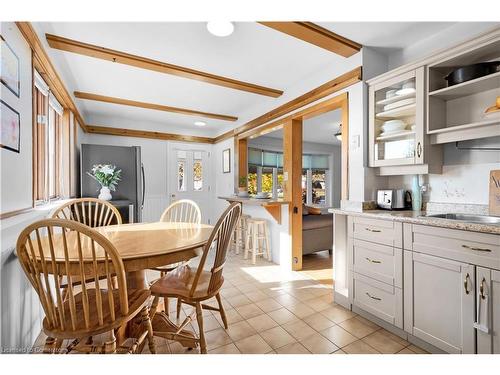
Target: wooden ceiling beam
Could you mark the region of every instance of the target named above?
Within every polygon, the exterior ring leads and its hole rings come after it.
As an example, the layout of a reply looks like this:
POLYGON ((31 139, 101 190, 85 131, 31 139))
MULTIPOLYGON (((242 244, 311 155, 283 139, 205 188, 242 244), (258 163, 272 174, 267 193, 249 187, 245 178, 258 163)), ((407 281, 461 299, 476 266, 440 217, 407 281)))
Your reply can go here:
POLYGON ((311 22, 258 22, 261 24, 294 37, 345 57, 349 57, 360 51, 362 45, 341 36, 311 22))
POLYGON ((282 95, 283 91, 229 78, 208 73, 143 57, 127 53, 58 36, 50 34, 46 34, 46 38, 50 47, 61 50, 104 60, 136 67, 204 82, 233 89, 271 97, 278 97, 282 95))
POLYGON ((83 99, 122 105, 130 106, 161 111, 181 114, 199 117, 201 117, 233 122, 238 120, 238 118, 234 116, 205 112, 194 110, 157 104, 137 101, 113 97, 90 93, 75 91, 74 96, 79 99, 83 99))
POLYGON ((208 137, 184 135, 170 133, 138 130, 132 129, 109 127, 93 125, 87 125, 86 126, 88 133, 96 134, 120 136, 144 138, 162 140, 167 140, 187 142, 203 143, 214 144, 214 138, 208 137))
POLYGON ((278 118, 315 101, 347 87, 362 80, 362 67, 360 66, 334 79, 329 81, 318 87, 282 105, 258 117, 239 127, 234 130, 234 135, 238 135, 260 126, 278 118))

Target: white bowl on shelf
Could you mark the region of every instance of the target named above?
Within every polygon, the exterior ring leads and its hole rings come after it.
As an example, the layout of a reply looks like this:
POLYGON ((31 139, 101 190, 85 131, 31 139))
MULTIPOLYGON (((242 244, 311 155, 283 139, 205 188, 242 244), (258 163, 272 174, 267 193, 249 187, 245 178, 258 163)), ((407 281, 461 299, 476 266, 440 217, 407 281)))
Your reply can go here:
POLYGON ((416 92, 415 83, 414 81, 411 81, 407 82, 402 85, 402 89, 396 91, 396 95, 399 96, 408 95, 412 93, 416 92))
POLYGON ((389 120, 384 122, 381 127, 383 133, 387 133, 404 130, 407 126, 405 122, 401 120, 397 119, 395 120, 389 120))

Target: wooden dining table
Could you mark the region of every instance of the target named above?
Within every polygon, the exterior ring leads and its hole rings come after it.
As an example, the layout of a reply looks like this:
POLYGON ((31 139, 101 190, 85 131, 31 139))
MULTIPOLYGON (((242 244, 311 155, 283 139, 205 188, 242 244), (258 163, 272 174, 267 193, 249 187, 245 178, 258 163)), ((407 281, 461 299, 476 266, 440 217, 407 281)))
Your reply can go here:
MULTIPOLYGON (((202 224, 161 222, 124 224, 93 228, 98 232, 103 235, 114 245, 121 257, 125 268, 128 289, 150 289, 146 274, 146 270, 182 261, 187 261, 200 255, 212 232, 213 226, 202 224)), ((164 312, 159 312, 154 315, 152 323, 154 332, 177 332, 177 327, 164 312)), ((118 342, 128 337, 136 337, 140 335, 141 325, 133 320, 127 326, 120 329, 117 335, 118 342)), ((70 259, 78 260, 76 236, 67 235, 69 255, 70 259)), ((92 252, 89 241, 82 241, 82 257, 92 260, 92 252)), ((184 340, 182 344, 188 347, 196 347, 196 340, 193 332, 182 330, 184 336, 192 337, 192 341, 184 340)), ((55 246, 55 258, 64 261, 64 246, 55 246)), ((57 245, 58 239, 55 235, 53 242, 57 245)))

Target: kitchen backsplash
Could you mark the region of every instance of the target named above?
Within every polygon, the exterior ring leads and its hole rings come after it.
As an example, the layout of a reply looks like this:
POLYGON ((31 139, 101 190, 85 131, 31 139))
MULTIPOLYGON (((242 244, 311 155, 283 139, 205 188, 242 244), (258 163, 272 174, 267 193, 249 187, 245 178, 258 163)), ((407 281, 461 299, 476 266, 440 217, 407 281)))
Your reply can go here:
MULTIPOLYGON (((422 175, 421 183, 428 183, 428 191, 424 193, 423 198, 424 202, 434 202, 487 205, 489 193, 489 174, 491 170, 500 169, 500 137, 487 138, 489 139, 460 142, 457 147, 454 143, 444 145, 444 161, 442 174, 422 175), (480 147, 484 150, 476 150, 480 147)), ((390 176, 388 180, 388 188, 403 188, 411 190, 411 182, 412 176, 390 176)))

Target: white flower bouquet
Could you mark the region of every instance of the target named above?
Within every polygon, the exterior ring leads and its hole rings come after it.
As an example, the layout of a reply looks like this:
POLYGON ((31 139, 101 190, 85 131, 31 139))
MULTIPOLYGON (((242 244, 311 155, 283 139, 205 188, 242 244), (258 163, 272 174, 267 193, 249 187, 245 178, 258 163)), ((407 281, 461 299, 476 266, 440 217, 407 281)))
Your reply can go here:
POLYGON ((91 172, 86 173, 100 183, 102 187, 107 188, 115 192, 117 184, 121 179, 121 169, 117 169, 117 167, 113 165, 107 164, 101 165, 103 164, 93 165, 91 172))

